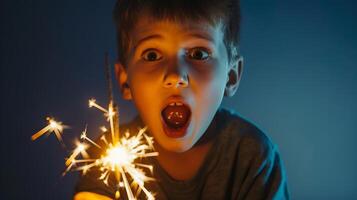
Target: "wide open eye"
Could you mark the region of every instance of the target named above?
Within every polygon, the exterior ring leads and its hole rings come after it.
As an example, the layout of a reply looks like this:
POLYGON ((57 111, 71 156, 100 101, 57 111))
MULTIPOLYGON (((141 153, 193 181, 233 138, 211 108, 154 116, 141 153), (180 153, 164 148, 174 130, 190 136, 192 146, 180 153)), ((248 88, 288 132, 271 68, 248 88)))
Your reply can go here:
POLYGON ((153 49, 148 49, 144 51, 141 56, 144 60, 149 61, 156 61, 161 59, 162 57, 162 56, 157 50, 153 49))
POLYGON ((206 60, 210 58, 211 57, 211 53, 208 49, 201 47, 195 47, 197 48, 190 49, 186 51, 186 55, 191 59, 200 60, 206 60))

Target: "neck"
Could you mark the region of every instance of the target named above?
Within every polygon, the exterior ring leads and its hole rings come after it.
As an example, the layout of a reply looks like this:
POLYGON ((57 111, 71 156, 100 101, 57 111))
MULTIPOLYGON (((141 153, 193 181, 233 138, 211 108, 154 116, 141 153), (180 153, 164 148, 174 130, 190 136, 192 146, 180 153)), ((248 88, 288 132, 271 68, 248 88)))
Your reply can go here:
POLYGON ((159 155, 157 159, 161 167, 173 178, 177 180, 187 180, 192 178, 196 174, 203 163, 205 159, 206 155, 209 151, 212 145, 212 142, 206 142, 199 145, 196 145, 192 148, 184 152, 175 152, 169 151, 163 148, 158 144, 154 147, 158 151, 159 155))

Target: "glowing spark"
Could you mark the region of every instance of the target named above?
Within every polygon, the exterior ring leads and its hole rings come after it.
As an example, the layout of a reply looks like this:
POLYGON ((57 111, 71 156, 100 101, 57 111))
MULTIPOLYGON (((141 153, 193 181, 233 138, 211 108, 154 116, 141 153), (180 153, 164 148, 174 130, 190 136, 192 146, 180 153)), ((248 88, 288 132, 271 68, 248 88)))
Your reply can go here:
POLYGON ((101 149, 101 147, 96 143, 94 141, 87 137, 86 132, 87 134, 87 125, 84 131, 83 131, 80 137, 81 139, 86 140, 95 146, 101 149))
POLYGON ((107 117, 107 121, 111 122, 110 123, 110 127, 111 131, 112 141, 115 143, 117 139, 115 136, 114 123, 114 119, 113 119, 116 114, 116 113, 113 107, 113 103, 112 101, 109 103, 108 110, 107 110, 101 106, 97 104, 95 99, 90 99, 89 102, 89 107, 95 107, 104 112, 105 116, 107 117))
POLYGON ((90 107, 95 107, 102 111, 106 113, 108 113, 108 109, 107 111, 106 109, 102 107, 97 104, 96 105, 96 100, 94 99, 90 99, 89 102, 89 107, 92 108, 90 107))
POLYGON ((100 127, 100 130, 104 133, 108 131, 106 127, 105 126, 101 126, 103 127, 100 127))
POLYGON ((107 146, 108 144, 108 143, 105 137, 105 135, 104 135, 99 139, 102 140, 107 146))
POLYGON ((41 136, 45 133, 47 132, 49 133, 54 132, 58 140, 62 142, 62 138, 61 135, 65 126, 66 125, 62 125, 62 122, 58 122, 51 118, 47 117, 46 120, 48 121, 48 125, 33 135, 32 134, 31 138, 33 141, 40 137, 41 136))
POLYGON ((73 162, 78 162, 74 160, 76 159, 75 158, 81 153, 84 158, 88 157, 88 154, 84 151, 87 149, 87 145, 86 145, 82 143, 78 143, 76 148, 71 155, 66 161, 66 163, 65 161, 66 166, 70 166, 73 162))

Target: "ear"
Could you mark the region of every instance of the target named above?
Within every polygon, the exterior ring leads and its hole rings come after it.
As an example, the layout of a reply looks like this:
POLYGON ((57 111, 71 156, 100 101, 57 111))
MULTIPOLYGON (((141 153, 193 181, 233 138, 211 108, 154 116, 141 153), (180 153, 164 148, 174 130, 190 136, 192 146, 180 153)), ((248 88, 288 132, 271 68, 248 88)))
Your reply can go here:
POLYGON ((241 78, 243 70, 243 57, 239 55, 238 59, 235 60, 230 64, 228 73, 228 77, 224 94, 224 96, 230 97, 234 95, 236 92, 238 88, 241 78))
POLYGON ((123 98, 127 100, 131 100, 132 98, 131 91, 128 82, 128 77, 127 72, 125 68, 121 63, 117 62, 115 65, 115 73, 118 83, 119 84, 121 93, 123 98))

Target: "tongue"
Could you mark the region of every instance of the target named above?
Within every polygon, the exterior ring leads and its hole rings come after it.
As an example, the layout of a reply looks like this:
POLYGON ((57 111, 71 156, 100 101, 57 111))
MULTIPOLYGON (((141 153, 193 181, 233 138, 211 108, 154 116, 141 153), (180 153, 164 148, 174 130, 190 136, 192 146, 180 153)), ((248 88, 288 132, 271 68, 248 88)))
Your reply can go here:
POLYGON ((182 105, 184 106, 168 106, 163 110, 162 114, 163 118, 167 125, 171 128, 178 129, 184 127, 188 120, 189 119, 190 111, 187 107, 187 106, 182 105))

